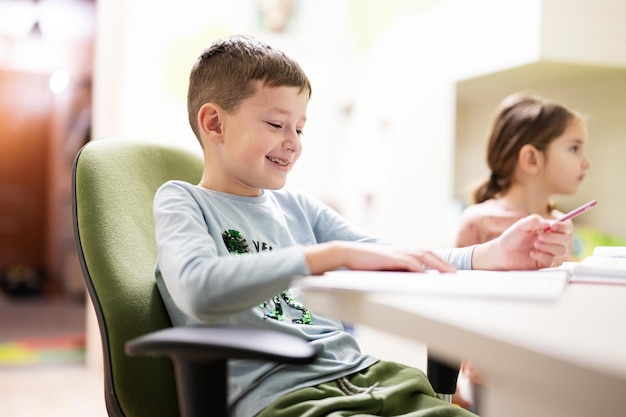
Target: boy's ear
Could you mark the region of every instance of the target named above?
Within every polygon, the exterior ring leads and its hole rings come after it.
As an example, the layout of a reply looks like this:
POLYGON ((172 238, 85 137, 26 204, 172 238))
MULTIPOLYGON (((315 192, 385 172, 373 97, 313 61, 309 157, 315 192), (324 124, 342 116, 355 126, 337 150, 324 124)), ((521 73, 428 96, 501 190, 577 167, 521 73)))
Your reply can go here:
POLYGON ((223 130, 222 125, 222 109, 218 106, 212 103, 205 103, 200 109, 198 113, 198 127, 200 131, 206 135, 212 135, 216 134, 221 135, 223 130))
POLYGON ((532 145, 526 143, 520 150, 518 154, 518 165, 523 171, 531 173, 535 173, 541 166, 543 159, 543 154, 536 148, 532 145))

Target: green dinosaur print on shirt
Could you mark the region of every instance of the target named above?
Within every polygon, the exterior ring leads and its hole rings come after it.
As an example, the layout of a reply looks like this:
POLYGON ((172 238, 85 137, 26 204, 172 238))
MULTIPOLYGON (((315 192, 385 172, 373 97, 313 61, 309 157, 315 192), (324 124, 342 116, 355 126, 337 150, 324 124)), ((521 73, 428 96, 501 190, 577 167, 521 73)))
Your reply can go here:
MULTIPOLYGON (((282 293, 258 305, 264 312, 264 318, 276 319, 280 321, 284 319, 284 311, 283 302, 289 307, 293 309, 298 310, 302 313, 301 317, 297 319, 292 319, 292 324, 304 324, 308 325, 313 324, 310 311, 301 304, 295 300, 291 291, 283 291, 282 293)), ((238 255, 252 253, 247 241, 238 230, 228 229, 222 233, 223 240, 229 252, 238 255)), ((257 252, 266 251, 271 251, 272 247, 264 242, 254 242, 254 246, 257 252)))

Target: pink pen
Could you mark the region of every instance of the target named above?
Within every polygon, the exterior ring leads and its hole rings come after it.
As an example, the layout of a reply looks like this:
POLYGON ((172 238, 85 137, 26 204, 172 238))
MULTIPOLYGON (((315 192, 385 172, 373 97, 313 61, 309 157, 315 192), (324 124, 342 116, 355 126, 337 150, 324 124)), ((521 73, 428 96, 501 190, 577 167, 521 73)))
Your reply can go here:
MULTIPOLYGON (((581 214, 589 209, 593 207, 597 204, 597 200, 593 200, 569 212, 563 216, 555 220, 556 222, 560 222, 568 220, 573 218, 581 214)), ((548 225, 542 232, 546 232, 551 229, 548 225)))

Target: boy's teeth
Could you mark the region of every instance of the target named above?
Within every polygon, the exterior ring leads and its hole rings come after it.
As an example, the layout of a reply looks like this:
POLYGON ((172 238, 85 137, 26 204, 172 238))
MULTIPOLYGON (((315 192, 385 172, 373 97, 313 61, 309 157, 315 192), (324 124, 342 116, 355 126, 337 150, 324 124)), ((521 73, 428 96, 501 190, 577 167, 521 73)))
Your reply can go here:
POLYGON ((270 157, 267 159, 269 159, 273 162, 275 162, 281 165, 287 165, 287 163, 279 159, 274 158, 270 157))

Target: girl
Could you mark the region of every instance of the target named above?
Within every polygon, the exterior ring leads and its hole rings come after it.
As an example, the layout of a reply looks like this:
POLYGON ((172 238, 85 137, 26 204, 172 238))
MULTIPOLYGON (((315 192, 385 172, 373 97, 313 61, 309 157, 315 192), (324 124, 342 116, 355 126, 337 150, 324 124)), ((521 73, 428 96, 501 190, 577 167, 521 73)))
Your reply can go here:
POLYGON ((551 198, 554 194, 575 195, 591 163, 585 151, 587 140, 587 131, 585 122, 580 114, 562 105, 539 97, 520 94, 514 94, 504 99, 498 109, 488 138, 487 163, 491 172, 489 178, 474 190, 473 203, 462 214, 455 244, 460 247, 486 242, 498 236, 509 226, 519 219, 530 214, 538 214, 547 219, 555 219, 561 215, 551 198))
MULTIPOLYGON (((514 94, 505 98, 498 108, 488 137, 487 152, 487 163, 491 172, 489 177, 473 191, 473 205, 468 206, 462 213, 455 246, 462 247, 483 243, 497 237, 516 221, 530 214, 538 214, 547 219, 555 219, 563 214, 556 209, 551 197, 555 194, 572 195, 576 193, 592 163, 584 150, 587 140, 587 131, 585 122, 580 114, 565 106, 540 97, 521 94, 514 94)), ((455 401, 466 408, 479 412, 472 392, 483 384, 479 373, 469 362, 462 362, 455 401)), ((571 260, 571 248, 559 262, 571 260)))

